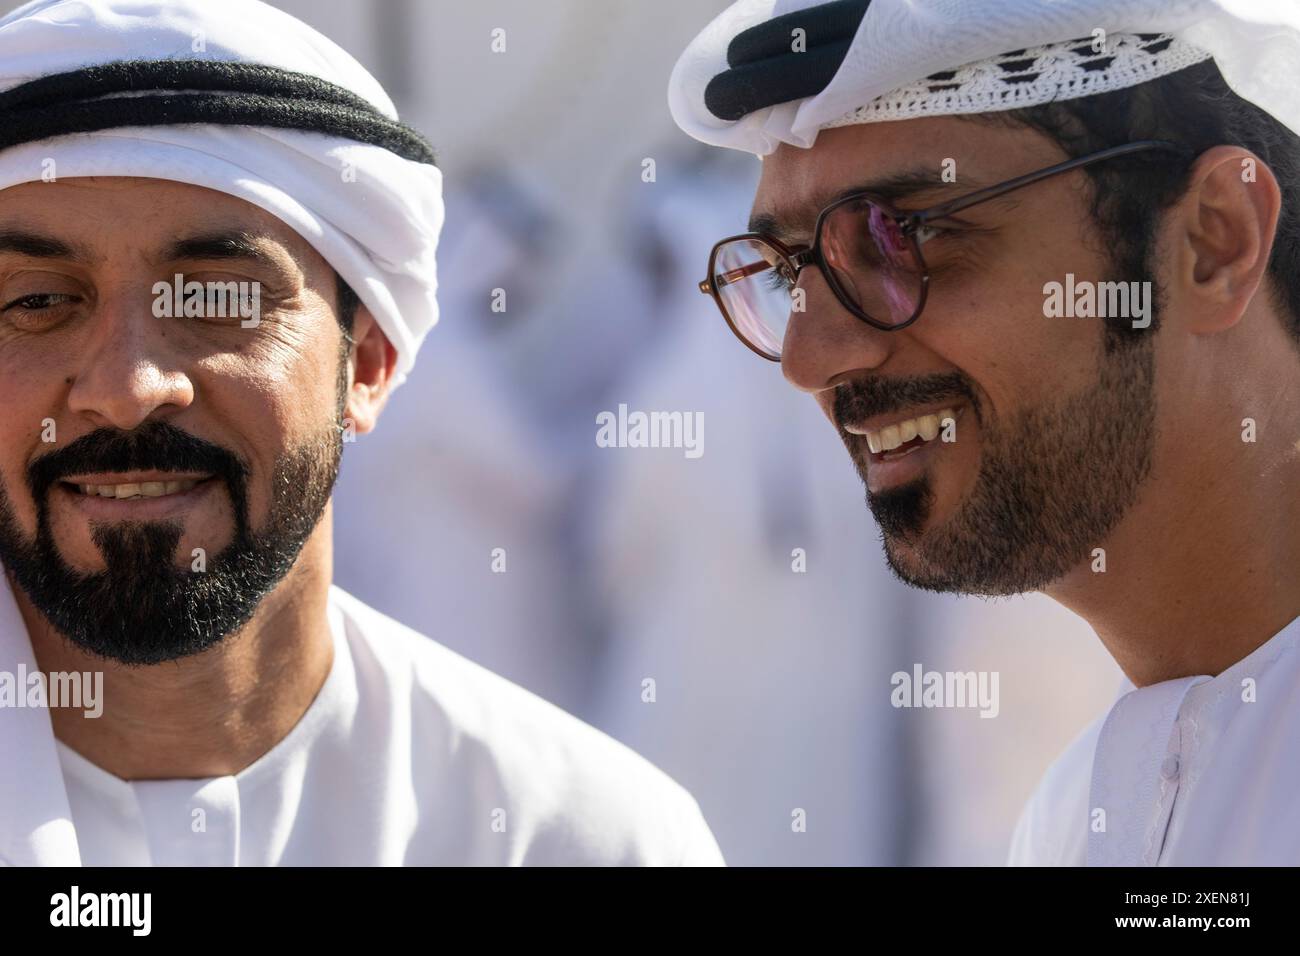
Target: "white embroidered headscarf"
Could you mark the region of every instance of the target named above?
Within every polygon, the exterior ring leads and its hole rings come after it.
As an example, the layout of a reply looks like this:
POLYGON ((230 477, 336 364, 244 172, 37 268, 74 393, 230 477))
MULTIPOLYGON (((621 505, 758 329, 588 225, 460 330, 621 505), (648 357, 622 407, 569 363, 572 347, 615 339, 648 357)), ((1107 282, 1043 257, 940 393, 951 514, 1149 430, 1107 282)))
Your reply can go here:
POLYGON ((689 45, 673 69, 668 95, 672 115, 683 131, 706 143, 766 155, 782 143, 809 148, 821 129, 855 123, 1012 109, 1130 87, 1212 57, 1229 87, 1300 134, 1300 3, 1251 0, 838 0, 739 0, 717 17, 689 45))

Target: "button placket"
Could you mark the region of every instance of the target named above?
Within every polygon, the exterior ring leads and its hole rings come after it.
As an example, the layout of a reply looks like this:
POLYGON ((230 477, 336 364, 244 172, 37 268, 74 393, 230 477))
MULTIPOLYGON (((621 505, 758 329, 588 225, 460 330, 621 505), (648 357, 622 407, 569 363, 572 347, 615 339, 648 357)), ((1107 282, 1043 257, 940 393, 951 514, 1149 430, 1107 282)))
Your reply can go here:
POLYGON ((1161 789, 1157 809, 1148 838, 1144 861, 1148 865, 1156 865, 1162 856, 1168 834, 1173 811, 1181 785, 1183 756, 1182 752, 1183 720, 1181 716, 1174 723, 1169 739, 1167 753, 1160 766, 1161 789))

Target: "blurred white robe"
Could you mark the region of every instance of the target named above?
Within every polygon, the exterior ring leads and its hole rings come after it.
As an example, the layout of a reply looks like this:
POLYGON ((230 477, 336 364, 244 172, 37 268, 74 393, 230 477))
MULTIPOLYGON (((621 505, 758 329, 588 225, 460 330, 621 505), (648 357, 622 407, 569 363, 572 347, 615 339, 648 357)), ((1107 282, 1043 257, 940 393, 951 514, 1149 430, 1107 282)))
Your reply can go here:
POLYGON ((1052 765, 1022 812, 1008 857, 1011 865, 1217 866, 1222 865, 1282 866, 1300 863, 1300 649, 1299 617, 1275 636, 1218 676, 1191 676, 1135 689, 1128 680, 1111 711, 1088 727, 1052 765))
MULTIPOLYGON (((379 613, 334 586, 328 612, 335 649, 334 665, 320 692, 294 729, 267 753, 237 775, 198 780, 120 781, 54 740, 48 709, 0 708, 0 865, 715 865, 723 859, 691 795, 644 759, 563 711, 379 613)), ((9 587, 0 581, 0 670, 36 669, 30 641, 9 587)))

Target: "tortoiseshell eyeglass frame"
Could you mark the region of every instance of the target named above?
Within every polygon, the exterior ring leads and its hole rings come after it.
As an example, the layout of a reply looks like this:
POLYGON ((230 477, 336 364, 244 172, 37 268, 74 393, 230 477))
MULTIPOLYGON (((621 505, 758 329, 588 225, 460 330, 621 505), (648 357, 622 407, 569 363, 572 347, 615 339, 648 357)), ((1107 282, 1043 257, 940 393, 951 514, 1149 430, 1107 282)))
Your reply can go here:
POLYGON ((899 331, 916 322, 924 309, 930 277, 921 248, 920 231, 926 224, 1054 176, 1110 159, 1144 151, 1159 150, 1188 154, 1187 148, 1168 141, 1140 140, 1077 157, 986 187, 944 203, 915 212, 902 212, 870 191, 862 191, 841 197, 820 211, 815 224, 813 245, 803 250, 794 251, 771 235, 753 232, 727 237, 716 243, 710 252, 707 278, 698 284, 700 292, 711 295, 733 333, 750 349, 767 360, 780 362, 780 355, 772 355, 758 347, 742 334, 726 307, 720 293, 721 287, 773 267, 774 263, 764 260, 718 275, 715 266, 719 251, 729 243, 748 240, 763 242, 779 255, 793 283, 804 266, 816 264, 842 306, 857 318, 882 331, 899 331), (826 267, 822 252, 822 230, 827 217, 843 205, 865 200, 875 205, 898 224, 918 268, 920 285, 918 300, 913 314, 901 323, 884 323, 867 314, 847 294, 832 269, 826 267))

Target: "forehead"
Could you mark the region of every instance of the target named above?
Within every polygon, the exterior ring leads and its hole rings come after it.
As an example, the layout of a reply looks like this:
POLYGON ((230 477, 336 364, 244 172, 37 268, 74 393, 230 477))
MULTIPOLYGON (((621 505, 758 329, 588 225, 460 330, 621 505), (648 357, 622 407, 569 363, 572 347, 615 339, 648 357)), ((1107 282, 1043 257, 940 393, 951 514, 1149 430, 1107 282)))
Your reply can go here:
POLYGON ((199 231, 238 232, 276 243, 301 262, 320 256, 300 234, 273 214, 241 198, 217 190, 175 181, 132 177, 78 177, 20 184, 0 190, 0 232, 36 232, 87 247, 111 252, 151 247, 178 234, 199 231))
POLYGON ((948 116, 840 127, 821 131, 811 149, 784 144, 764 159, 753 210, 755 218, 771 218, 788 233, 810 230, 819 210, 848 189, 870 189, 899 202, 914 195, 922 201, 911 205, 926 205, 1060 161, 1066 154, 1040 132, 1003 123, 990 123, 948 116), (946 167, 953 174, 945 179, 946 167))

